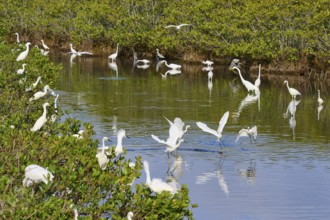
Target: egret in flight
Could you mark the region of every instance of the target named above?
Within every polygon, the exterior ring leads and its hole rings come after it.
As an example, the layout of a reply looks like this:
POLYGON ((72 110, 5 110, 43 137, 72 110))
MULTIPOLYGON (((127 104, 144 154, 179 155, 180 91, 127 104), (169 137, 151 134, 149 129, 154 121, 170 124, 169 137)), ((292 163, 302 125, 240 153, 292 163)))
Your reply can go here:
POLYGON ((164 62, 166 66, 172 69, 178 70, 181 69, 181 65, 175 64, 174 63, 168 64, 166 60, 164 61, 166 62, 164 62))
POLYGON ((181 29, 181 27, 188 26, 192 26, 192 24, 188 24, 182 23, 184 24, 175 25, 171 25, 165 26, 166 30, 168 28, 175 28, 177 30, 181 29))
POLYGON ((249 137, 252 144, 252 138, 254 142, 256 142, 257 132, 257 126, 253 126, 252 128, 242 129, 240 130, 237 137, 235 142, 237 142, 238 141, 240 137, 249 137))
POLYGON ((323 100, 320 96, 320 90, 318 90, 318 98, 317 100, 320 106, 321 105, 323 104, 323 100))
POLYGON ((53 175, 51 172, 44 168, 38 165, 33 164, 28 166, 25 169, 25 177, 22 182, 24 187, 28 187, 32 185, 34 183, 38 183, 42 182, 46 184, 48 184, 49 181, 53 181, 54 176, 53 175))
POLYGON ((225 112, 221 119, 220 118, 218 129, 216 130, 210 128, 204 123, 200 122, 196 122, 197 126, 205 132, 212 134, 216 136, 218 141, 221 141, 222 135, 222 133, 223 129, 227 122, 229 117, 229 111, 225 112))
POLYGON ((156 178, 151 179, 150 174, 149 163, 146 161, 144 161, 143 164, 146 175, 146 184, 150 189, 152 191, 156 193, 161 193, 164 191, 170 192, 172 194, 176 193, 176 191, 172 186, 160 179, 156 178))
POLYGON ((289 92, 293 99, 295 99, 297 95, 300 95, 301 97, 301 93, 297 90, 293 88, 289 87, 288 81, 286 80, 285 79, 284 84, 286 84, 289 92))
POLYGON ((27 56, 29 52, 29 47, 31 44, 32 43, 28 42, 24 45, 26 45, 26 50, 20 53, 16 60, 16 61, 20 61, 25 59, 27 56))
POLYGON ((159 59, 165 59, 165 57, 161 54, 160 53, 158 47, 156 50, 157 55, 156 53, 156 57, 159 59))
POLYGON ((17 70, 17 74, 18 74, 20 75, 24 73, 26 64, 24 64, 26 63, 22 64, 22 68, 17 70))
POLYGON ((46 118, 47 110, 48 105, 49 107, 49 102, 48 104, 47 102, 43 104, 43 112, 42 116, 38 119, 37 120, 34 125, 30 130, 34 132, 40 130, 43 125, 47 122, 47 116, 46 118))
POLYGON ((114 59, 115 61, 118 55, 118 50, 119 44, 117 44, 117 47, 116 52, 110 55, 109 55, 108 59, 111 59, 113 63, 114 59))

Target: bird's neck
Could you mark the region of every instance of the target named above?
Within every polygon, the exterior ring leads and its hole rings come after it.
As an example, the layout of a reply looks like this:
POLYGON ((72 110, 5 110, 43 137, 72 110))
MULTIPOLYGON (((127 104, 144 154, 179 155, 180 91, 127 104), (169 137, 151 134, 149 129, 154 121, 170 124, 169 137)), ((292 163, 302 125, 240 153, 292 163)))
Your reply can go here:
POLYGON ((144 167, 146 175, 146 184, 148 185, 151 183, 150 172, 148 164, 147 166, 145 165, 144 167))
POLYGON ((123 137, 122 136, 118 136, 117 139, 116 151, 117 150, 122 150, 123 149, 122 145, 122 141, 123 137))
POLYGON ((242 77, 240 69, 236 67, 233 68, 237 69, 239 75, 241 79, 241 81, 244 81, 244 78, 242 77))
POLYGON ((47 106, 44 106, 43 109, 44 110, 43 113, 43 117, 46 117, 47 111, 47 106))

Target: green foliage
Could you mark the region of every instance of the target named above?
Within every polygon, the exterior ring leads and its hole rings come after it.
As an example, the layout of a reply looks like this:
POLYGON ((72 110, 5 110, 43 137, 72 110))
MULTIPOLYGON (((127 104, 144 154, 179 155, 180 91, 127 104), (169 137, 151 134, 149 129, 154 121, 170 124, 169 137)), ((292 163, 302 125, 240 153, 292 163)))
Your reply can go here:
MULTIPOLYGON (((61 68, 51 63, 48 58, 41 55, 39 50, 32 48, 28 56, 24 61, 16 62, 16 58, 19 53, 18 48, 3 42, 0 46, 0 143, 0 190, 0 219, 73 219, 73 209, 77 207, 79 214, 88 219, 99 219, 109 216, 113 219, 123 219, 130 210, 134 213, 134 219, 153 219, 158 218, 181 219, 185 217, 193 219, 187 186, 183 186, 181 190, 173 196, 165 192, 156 196, 147 186, 136 184, 134 189, 130 184, 141 175, 142 165, 140 156, 136 158, 135 167, 129 167, 130 160, 125 159, 125 154, 115 158, 114 147, 110 149, 113 153, 108 157, 110 161, 105 170, 101 170, 95 157, 99 143, 91 137, 95 133, 91 124, 81 122, 73 118, 68 117, 64 120, 58 120, 53 123, 49 120, 39 131, 31 133, 30 129, 43 112, 42 105, 46 101, 51 104, 48 108, 48 116, 56 113, 53 106, 54 98, 50 96, 31 102, 29 100, 33 93, 40 90, 47 84, 52 88, 57 80, 61 68), (24 169, 30 164, 37 164, 46 168, 54 175, 53 181, 46 184, 42 183, 34 184, 30 187, 23 187, 24 169), (33 82, 38 76, 42 76, 42 82, 31 92, 26 92, 25 88, 33 82), (26 71, 23 75, 17 75, 16 71, 23 62, 27 64, 26 71), (81 129, 85 130, 82 140, 72 137, 81 129), (26 81, 21 84, 17 83, 26 77, 26 81)), ((57 113, 59 118, 64 113, 57 113)))

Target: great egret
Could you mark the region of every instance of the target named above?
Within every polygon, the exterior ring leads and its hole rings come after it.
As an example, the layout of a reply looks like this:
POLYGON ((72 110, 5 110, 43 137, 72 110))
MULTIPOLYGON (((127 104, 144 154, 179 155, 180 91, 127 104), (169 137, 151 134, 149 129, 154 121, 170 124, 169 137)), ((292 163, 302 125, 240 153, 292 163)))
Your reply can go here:
POLYGON ((13 35, 16 35, 16 42, 19 43, 20 43, 19 34, 17 32, 13 35))
POLYGON ((222 136, 222 132, 224 127, 228 120, 229 116, 229 111, 226 111, 222 117, 219 122, 219 126, 217 130, 212 129, 208 127, 205 123, 200 122, 196 122, 197 126, 205 132, 215 135, 219 141, 221 140, 222 136))
POLYGON ((34 125, 30 130, 34 132, 40 130, 43 125, 47 122, 46 113, 47 115, 47 107, 49 106, 49 102, 48 104, 47 102, 43 104, 43 113, 41 117, 36 121, 34 125))
POLYGON ((71 52, 69 53, 76 54, 77 54, 77 52, 73 47, 72 43, 70 43, 70 50, 71 52))
MULTIPOLYGON (((70 54, 74 55, 81 56, 85 54, 88 55, 93 55, 93 53, 85 51, 76 51, 75 48, 74 50, 72 45, 70 42, 70 52, 68 54, 72 53, 70 54)), ((70 58, 70 62, 73 62, 71 61, 75 58, 74 57, 72 58, 71 56, 72 60, 70 58)))
POLYGON ((124 137, 129 138, 126 135, 126 134, 125 130, 121 129, 117 132, 117 144, 115 149, 115 153, 117 157, 118 156, 123 153, 123 150, 122 141, 124 137))
POLYGON ((322 105, 324 101, 323 100, 320 96, 320 90, 318 90, 318 97, 317 102, 318 100, 319 105, 322 105))
POLYGON ((53 181, 54 176, 53 175, 51 172, 44 168, 38 165, 33 164, 28 166, 25 169, 25 177, 23 180, 23 185, 24 187, 28 187, 32 185, 34 183, 38 183, 42 182, 46 184, 48 184, 49 181, 53 181))
POLYGON ((113 63, 114 59, 115 61, 118 55, 118 50, 119 44, 117 44, 117 47, 116 52, 110 55, 109 55, 108 59, 111 59, 113 63))
POLYGON ((202 61, 202 63, 208 66, 209 67, 210 67, 215 63, 213 61, 205 60, 207 61, 202 61))
POLYGON ((164 61, 166 62, 164 62, 166 66, 172 69, 176 69, 177 70, 181 69, 181 65, 175 64, 174 63, 168 64, 166 60, 164 61))
POLYGON ((190 128, 190 125, 188 125, 184 128, 185 123, 183 122, 181 118, 177 117, 175 118, 173 122, 169 120, 169 119, 164 116, 165 119, 167 120, 171 127, 170 129, 173 127, 171 126, 176 126, 177 128, 178 129, 173 132, 178 132, 177 136, 179 136, 176 138, 181 139, 186 132, 187 132, 188 128, 190 128))
POLYGON ((32 83, 31 86, 26 88, 25 91, 30 91, 34 89, 34 87, 35 89, 41 79, 41 77, 39 76, 36 81, 37 82, 32 83))
POLYGON ((261 64, 259 64, 258 78, 255 80, 255 84, 254 85, 259 88, 261 83, 261 78, 260 80, 261 72, 261 64))
POLYGON ((127 213, 127 220, 132 220, 133 215, 134 217, 133 211, 132 213, 131 211, 127 213))
POLYGON ((31 97, 29 101, 37 100, 38 99, 45 96, 50 88, 47 84, 45 87, 44 85, 43 91, 39 91, 34 94, 33 97, 31 97))
POLYGON ((295 99, 297 95, 300 95, 301 97, 301 93, 297 90, 293 88, 289 87, 288 81, 286 80, 285 79, 284 84, 286 84, 289 92, 293 99, 295 99))
POLYGON ((168 28, 175 28, 177 30, 181 29, 181 27, 188 26, 192 26, 192 24, 188 24, 182 23, 184 24, 176 25, 171 25, 165 26, 166 30, 168 28))
POLYGON ((18 74, 20 75, 24 73, 26 64, 24 64, 26 63, 22 64, 22 68, 17 70, 17 74, 18 74))
POLYGON ((26 50, 20 53, 16 60, 16 61, 20 61, 25 59, 27 56, 29 52, 29 47, 31 44, 32 43, 28 42, 24 45, 26 45, 26 50))
POLYGON ((240 137, 244 137, 247 136, 245 137, 249 136, 251 143, 253 138, 254 142, 256 142, 257 132, 257 126, 253 126, 252 128, 242 129, 240 130, 237 137, 235 142, 237 142, 238 141, 240 137))
POLYGON ((156 55, 158 59, 165 59, 165 57, 161 54, 160 53, 158 47, 156 50, 157 55, 156 53, 156 55))
POLYGON ((41 39, 42 45, 45 50, 49 50, 49 47, 44 43, 43 39, 41 39))
POLYGON ((101 170, 105 170, 107 165, 109 161, 109 160, 106 154, 105 153, 105 149, 103 146, 100 152, 97 152, 96 157, 98 160, 99 165, 101 169, 101 170))
POLYGON ((246 80, 242 77, 240 69, 237 67, 235 66, 231 68, 231 70, 236 69, 238 72, 241 80, 243 84, 246 88, 248 91, 248 92, 252 91, 253 92, 257 92, 255 91, 259 90, 257 86, 256 86, 250 82, 246 80))
POLYGON ((153 178, 152 181, 150 175, 149 163, 146 161, 144 161, 143 164, 146 175, 146 183, 147 185, 151 190, 152 191, 156 193, 162 193, 163 191, 167 191, 173 194, 176 192, 174 188, 170 185, 162 180, 157 178, 153 178))

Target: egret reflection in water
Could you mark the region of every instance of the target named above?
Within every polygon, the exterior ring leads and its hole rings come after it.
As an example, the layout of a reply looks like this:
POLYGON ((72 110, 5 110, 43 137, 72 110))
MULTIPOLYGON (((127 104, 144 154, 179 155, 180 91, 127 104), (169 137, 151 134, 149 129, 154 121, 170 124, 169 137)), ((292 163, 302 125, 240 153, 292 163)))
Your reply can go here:
POLYGON ((233 115, 235 117, 239 117, 240 113, 242 112, 244 108, 253 104, 258 101, 258 109, 260 112, 260 90, 255 90, 255 93, 257 94, 249 94, 241 101, 239 106, 237 112, 234 112, 233 115))
POLYGON ((320 112, 322 111, 323 107, 323 105, 319 105, 317 109, 318 111, 318 116, 317 117, 319 121, 320 118, 320 112))
POLYGON ((164 78, 165 79, 169 73, 169 75, 176 75, 181 74, 181 70, 175 69, 171 69, 167 71, 166 70, 165 74, 161 74, 162 78, 164 78))
POLYGON ((108 62, 108 66, 111 70, 115 71, 116 75, 117 78, 118 76, 118 67, 116 63, 114 62, 108 62))

